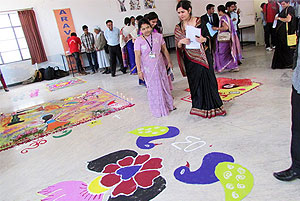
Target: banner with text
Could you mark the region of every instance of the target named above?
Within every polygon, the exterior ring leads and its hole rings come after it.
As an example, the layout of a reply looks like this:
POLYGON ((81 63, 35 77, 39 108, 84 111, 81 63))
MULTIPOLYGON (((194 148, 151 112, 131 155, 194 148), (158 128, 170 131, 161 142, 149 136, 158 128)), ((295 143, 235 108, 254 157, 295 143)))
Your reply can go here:
POLYGON ((65 8, 67 9, 60 9, 54 10, 54 12, 58 27, 60 35, 64 50, 64 54, 68 54, 65 52, 69 51, 69 48, 67 42, 68 38, 70 37, 72 32, 75 32, 75 29, 71 12, 70 8, 65 8))

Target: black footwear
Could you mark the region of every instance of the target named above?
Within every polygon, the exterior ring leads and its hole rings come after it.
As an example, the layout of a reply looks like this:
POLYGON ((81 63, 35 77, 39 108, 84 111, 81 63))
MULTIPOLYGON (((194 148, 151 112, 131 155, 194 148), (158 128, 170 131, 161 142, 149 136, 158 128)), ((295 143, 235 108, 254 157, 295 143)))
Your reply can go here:
POLYGON ((291 181, 298 178, 299 179, 300 179, 300 175, 295 172, 292 168, 290 168, 288 169, 280 172, 274 173, 273 172, 273 176, 279 180, 284 181, 291 181))
POLYGON ((5 92, 9 92, 9 89, 8 88, 4 88, 5 92))
POLYGON ((123 72, 121 73, 126 74, 127 73, 126 70, 128 69, 124 68, 120 70, 123 72))
POLYGON ((106 70, 101 73, 103 74, 107 74, 108 71, 106 70))
POLYGON ((113 74, 110 76, 114 77, 117 75, 113 74))

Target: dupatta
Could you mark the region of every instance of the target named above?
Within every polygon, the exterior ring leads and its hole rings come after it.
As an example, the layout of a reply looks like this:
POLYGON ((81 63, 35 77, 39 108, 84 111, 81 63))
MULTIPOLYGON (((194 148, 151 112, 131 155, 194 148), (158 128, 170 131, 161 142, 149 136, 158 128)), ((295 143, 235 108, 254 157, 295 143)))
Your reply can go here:
MULTIPOLYGON (((185 78, 186 74, 186 71, 185 66, 183 61, 184 55, 191 61, 195 63, 199 64, 204 67, 208 69, 209 69, 209 66, 205 51, 202 44, 201 46, 200 44, 200 49, 186 49, 184 45, 182 48, 178 48, 178 42, 182 39, 186 38, 186 32, 182 27, 182 22, 180 22, 180 23, 176 25, 174 33, 175 35, 175 41, 177 56, 178 63, 182 74, 185 78)), ((196 27, 200 28, 201 24, 201 18, 197 17, 196 24, 195 28, 196 27)))

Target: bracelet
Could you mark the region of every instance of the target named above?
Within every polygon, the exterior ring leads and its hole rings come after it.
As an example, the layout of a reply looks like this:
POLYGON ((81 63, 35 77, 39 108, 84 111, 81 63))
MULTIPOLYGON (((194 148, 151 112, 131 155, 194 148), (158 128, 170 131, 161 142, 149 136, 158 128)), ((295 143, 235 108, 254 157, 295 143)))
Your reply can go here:
POLYGON ((142 73, 143 72, 139 71, 138 74, 142 73))

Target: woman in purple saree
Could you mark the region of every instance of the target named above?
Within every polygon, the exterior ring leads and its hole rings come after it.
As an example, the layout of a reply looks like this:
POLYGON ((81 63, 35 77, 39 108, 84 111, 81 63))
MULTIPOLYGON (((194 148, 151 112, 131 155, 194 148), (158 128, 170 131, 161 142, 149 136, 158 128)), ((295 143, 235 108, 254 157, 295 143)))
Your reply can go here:
POLYGON ((229 32, 230 34, 230 41, 226 42, 222 42, 216 41, 216 49, 214 57, 214 67, 215 71, 220 72, 227 70, 235 72, 239 71, 238 65, 242 57, 240 44, 237 33, 235 29, 232 21, 228 15, 227 15, 225 10, 225 6, 221 5, 216 9, 218 9, 218 13, 221 18, 220 19, 220 24, 218 29, 219 33, 225 32, 229 32))

